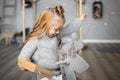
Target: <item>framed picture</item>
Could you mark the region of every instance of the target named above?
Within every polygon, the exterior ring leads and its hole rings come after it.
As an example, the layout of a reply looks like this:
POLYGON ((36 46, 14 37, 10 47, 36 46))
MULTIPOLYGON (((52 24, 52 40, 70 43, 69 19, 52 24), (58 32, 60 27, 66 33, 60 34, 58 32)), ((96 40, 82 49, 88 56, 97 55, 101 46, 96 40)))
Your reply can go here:
POLYGON ((93 4, 93 17, 96 19, 101 19, 103 15, 103 5, 101 1, 95 1, 93 4))

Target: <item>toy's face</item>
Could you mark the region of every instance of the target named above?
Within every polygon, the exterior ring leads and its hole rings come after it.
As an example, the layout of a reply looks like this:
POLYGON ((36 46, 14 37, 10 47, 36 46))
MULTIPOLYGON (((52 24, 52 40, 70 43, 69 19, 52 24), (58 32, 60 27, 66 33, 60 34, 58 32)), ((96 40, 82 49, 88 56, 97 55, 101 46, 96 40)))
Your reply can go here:
POLYGON ((64 57, 65 52, 62 50, 60 50, 59 53, 59 59, 60 61, 64 61, 65 59, 65 55, 64 57))

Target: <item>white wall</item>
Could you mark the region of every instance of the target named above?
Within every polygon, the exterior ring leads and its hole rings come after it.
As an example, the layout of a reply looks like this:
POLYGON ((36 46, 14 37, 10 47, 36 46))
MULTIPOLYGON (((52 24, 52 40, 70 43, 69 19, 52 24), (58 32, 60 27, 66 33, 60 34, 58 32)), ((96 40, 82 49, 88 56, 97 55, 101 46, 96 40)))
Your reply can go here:
MULTIPOLYGON (((103 18, 99 20, 94 19, 92 15, 92 5, 95 0, 86 0, 86 2, 83 6, 83 10, 82 11, 83 13, 87 12, 89 15, 87 19, 84 23, 84 25, 82 25, 83 33, 82 32, 83 36, 83 40, 86 41, 104 41, 102 42, 107 41, 119 41, 120 39, 119 32, 120 34, 120 7, 119 9, 120 0, 101 0, 103 3, 103 18)), ((76 2, 73 0, 39 0, 39 2, 37 4, 37 18, 40 15, 41 11, 48 7, 55 6, 56 4, 60 4, 64 7, 65 11, 65 15, 67 22, 65 23, 68 23, 73 20, 76 16, 76 2)), ((18 32, 22 30, 22 13, 21 0, 17 0, 17 14, 16 31, 18 31, 18 32)), ((26 9, 26 27, 30 27, 32 29, 34 24, 33 21, 33 8, 28 8, 30 9, 26 9)), ((0 9, 0 14, 1 12, 1 7, 0 9)))
POLYGON ((95 0, 90 1, 92 0, 88 0, 84 6, 83 7, 84 12, 88 12, 89 14, 89 16, 85 24, 84 25, 84 33, 85 35, 82 36, 84 37, 86 34, 86 32, 88 32, 88 34, 86 40, 91 41, 104 41, 102 42, 107 41, 116 41, 120 40, 120 35, 119 37, 120 29, 120 10, 119 6, 120 2, 119 0, 102 0, 103 4, 103 18, 101 20, 97 20, 92 17, 92 4, 94 1, 95 0), (89 33, 87 30, 89 29, 89 33))

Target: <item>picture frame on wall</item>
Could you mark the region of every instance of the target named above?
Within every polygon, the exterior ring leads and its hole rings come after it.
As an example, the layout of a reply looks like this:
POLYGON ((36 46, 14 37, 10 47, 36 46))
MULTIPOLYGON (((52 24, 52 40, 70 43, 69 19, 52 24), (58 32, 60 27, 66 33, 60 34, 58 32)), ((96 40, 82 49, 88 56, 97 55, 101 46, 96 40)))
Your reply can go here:
POLYGON ((92 10, 93 8, 93 17, 96 19, 101 19, 103 16, 103 5, 101 1, 96 1, 94 2, 92 8, 93 6, 92 10))

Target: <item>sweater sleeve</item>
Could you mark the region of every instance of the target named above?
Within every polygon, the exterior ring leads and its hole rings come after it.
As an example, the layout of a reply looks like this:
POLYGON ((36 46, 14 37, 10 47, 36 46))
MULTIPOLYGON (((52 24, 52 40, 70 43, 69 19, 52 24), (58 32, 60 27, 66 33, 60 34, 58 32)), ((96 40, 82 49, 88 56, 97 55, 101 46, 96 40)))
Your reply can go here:
POLYGON ((31 57, 37 48, 37 44, 38 40, 36 39, 32 40, 31 40, 26 43, 22 49, 18 57, 18 59, 23 58, 29 60, 30 60, 31 57))
POLYGON ((61 29, 60 33, 60 37, 64 37, 68 36, 79 29, 81 27, 82 23, 83 22, 79 19, 81 18, 78 18, 76 19, 61 29))

